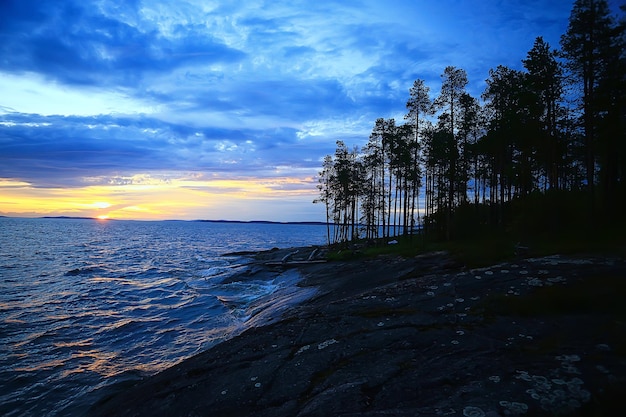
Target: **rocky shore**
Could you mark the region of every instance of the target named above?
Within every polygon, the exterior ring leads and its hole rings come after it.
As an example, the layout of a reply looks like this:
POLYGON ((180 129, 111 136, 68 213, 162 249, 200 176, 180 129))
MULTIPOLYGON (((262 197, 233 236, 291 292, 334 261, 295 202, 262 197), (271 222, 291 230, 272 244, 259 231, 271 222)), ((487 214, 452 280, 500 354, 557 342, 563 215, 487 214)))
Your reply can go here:
MULTIPOLYGON (((479 269, 466 268, 444 253, 433 253, 408 259, 392 256, 353 261, 317 262, 322 254, 311 255, 313 248, 254 253, 258 269, 297 267, 304 277, 300 285, 318 289, 312 298, 286 312, 272 324, 250 330, 95 404, 87 415, 94 416, 418 416, 613 415, 626 393, 626 262, 620 258, 592 256, 554 256, 518 260, 479 269)), ((254 267, 251 273, 235 278, 245 280, 254 275, 254 267)))

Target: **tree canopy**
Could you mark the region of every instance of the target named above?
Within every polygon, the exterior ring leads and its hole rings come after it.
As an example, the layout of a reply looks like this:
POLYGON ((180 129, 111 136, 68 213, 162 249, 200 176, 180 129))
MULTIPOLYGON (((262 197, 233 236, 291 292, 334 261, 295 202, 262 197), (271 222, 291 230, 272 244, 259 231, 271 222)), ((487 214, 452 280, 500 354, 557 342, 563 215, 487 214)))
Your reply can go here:
POLYGON ((464 70, 453 66, 444 68, 439 96, 432 98, 424 80, 418 78, 408 90, 406 124, 399 124, 393 119, 380 118, 375 121, 367 145, 351 149, 338 140, 335 155, 326 157, 319 178, 320 202, 325 203, 328 223, 334 225, 332 236, 329 229, 329 243, 364 238, 383 238, 422 231, 447 239, 461 236, 478 227, 509 228, 554 228, 614 221, 626 211, 626 83, 625 22, 612 17, 606 0, 575 0, 567 29, 561 40, 561 50, 554 49, 539 35, 522 62, 523 71, 502 66, 490 70, 481 98, 471 96, 465 89, 469 81, 464 70), (541 215, 533 217, 532 212, 538 210, 541 215))

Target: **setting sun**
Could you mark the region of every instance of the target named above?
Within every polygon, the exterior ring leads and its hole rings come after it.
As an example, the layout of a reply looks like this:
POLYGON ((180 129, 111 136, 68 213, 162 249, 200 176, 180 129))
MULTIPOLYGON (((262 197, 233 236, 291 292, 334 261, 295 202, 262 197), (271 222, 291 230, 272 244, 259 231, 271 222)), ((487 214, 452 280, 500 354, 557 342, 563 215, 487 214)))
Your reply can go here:
POLYGON ((120 220, 129 219, 152 220, 172 219, 227 218, 243 220, 263 219, 280 221, 317 220, 322 219, 321 206, 310 204, 316 193, 312 173, 306 172, 292 177, 255 178, 251 177, 234 179, 199 176, 191 178, 187 176, 170 176, 166 180, 156 179, 148 175, 129 177, 126 184, 89 185, 69 188, 43 188, 20 182, 0 182, 0 215, 19 216, 64 216, 91 217, 103 220, 113 218, 120 220), (293 210, 275 210, 275 201, 280 201, 282 206, 299 207, 293 210))

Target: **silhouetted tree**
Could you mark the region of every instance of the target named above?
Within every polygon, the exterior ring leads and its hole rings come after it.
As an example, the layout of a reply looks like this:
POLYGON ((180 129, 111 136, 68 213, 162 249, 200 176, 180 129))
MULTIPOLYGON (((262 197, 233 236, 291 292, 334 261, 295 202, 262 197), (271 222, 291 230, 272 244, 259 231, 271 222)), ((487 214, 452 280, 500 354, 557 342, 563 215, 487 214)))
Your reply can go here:
POLYGON ((605 195, 609 195, 613 192, 614 184, 613 178, 619 178, 619 169, 610 153, 619 154, 619 143, 624 140, 623 128, 620 133, 615 131, 623 119, 619 113, 619 107, 623 107, 623 88, 624 80, 623 57, 623 28, 616 25, 610 14, 608 3, 604 0, 576 0, 571 11, 567 30, 561 39, 563 55, 567 59, 566 66, 577 83, 582 89, 580 100, 581 117, 585 149, 586 184, 590 194, 590 221, 594 221, 595 205, 596 164, 600 162, 604 180, 605 195))
POLYGON ((331 188, 331 179, 334 174, 334 169, 332 156, 328 155, 324 159, 322 169, 318 175, 318 183, 317 187, 320 194, 319 198, 315 199, 312 203, 324 203, 325 207, 327 234, 327 243, 331 245, 331 233, 330 229, 331 217, 331 207, 333 199, 333 194, 331 188))
MULTIPOLYGON (((410 121, 413 127, 414 136, 413 153, 412 157, 414 165, 411 173, 412 191, 410 214, 411 222, 411 230, 413 230, 415 217, 416 203, 419 202, 419 190, 421 187, 420 148, 421 150, 420 139, 420 122, 424 123, 420 118, 424 119, 434 113, 433 103, 429 95, 429 87, 425 85, 423 80, 417 78, 409 91, 409 98, 406 104, 408 112, 405 116, 405 119, 410 121)), ((419 219, 419 206, 418 208, 418 221, 419 219)))
MULTIPOLYGON (((367 238, 394 236, 414 229, 416 210, 419 218, 419 191, 424 186, 425 208, 424 227, 447 239, 453 238, 468 215, 476 222, 489 219, 491 224, 509 228, 514 218, 525 217, 525 213, 511 213, 515 207, 534 207, 537 201, 547 202, 541 206, 542 225, 550 227, 559 221, 562 211, 552 198, 562 196, 564 190, 575 192, 585 187, 590 193, 590 214, 596 214, 593 203, 595 196, 601 196, 607 220, 617 218, 626 208, 626 84, 625 19, 615 24, 605 0, 575 0, 567 31, 561 38, 562 54, 552 49, 541 37, 537 37, 523 62, 525 72, 502 66, 490 70, 481 102, 464 91, 468 81, 464 70, 451 66, 445 67, 439 96, 432 102, 425 82, 418 78, 409 90, 405 125, 397 125, 394 119, 377 119, 362 154, 357 148, 350 150, 339 140, 335 154, 324 159, 318 186, 321 196, 315 201, 325 203, 327 222, 335 224, 333 237, 327 228, 328 241, 341 242, 359 237, 358 228, 362 223, 367 238), (551 208, 549 216, 542 208, 551 208)), ((519 224, 533 225, 536 217, 519 224)))
POLYGON ((354 239, 358 236, 357 228, 358 220, 357 208, 363 187, 363 167, 359 157, 358 148, 350 151, 343 141, 337 141, 337 146, 334 157, 329 155, 325 157, 323 169, 319 174, 318 188, 321 196, 313 202, 325 202, 327 221, 327 235, 329 243, 343 242, 354 239), (331 218, 333 226, 333 234, 331 239, 330 228, 331 218))
MULTIPOLYGON (((460 154, 460 168, 458 198, 461 203, 466 202, 468 197, 467 193, 469 178, 476 177, 474 172, 477 168, 478 159, 476 154, 472 152, 471 145, 477 142, 479 136, 481 131, 481 108, 478 100, 467 93, 463 93, 460 97, 459 102, 459 127, 458 131, 460 154)), ((474 196, 477 196, 476 183, 474 180, 474 196)))
POLYGON ((520 145, 524 142, 525 118, 524 100, 525 84, 525 73, 502 66, 498 66, 495 70, 490 70, 490 76, 487 80, 487 87, 483 95, 486 105, 489 110, 489 130, 484 139, 483 150, 488 153, 490 161, 490 203, 497 206, 497 222, 503 221, 501 209, 504 202, 510 201, 516 188, 524 187, 530 170, 527 152, 520 145))
MULTIPOLYGON (((439 119, 439 129, 441 133, 446 132, 446 135, 438 135, 437 137, 445 137, 445 148, 448 149, 448 157, 453 158, 449 162, 449 166, 447 170, 448 180, 448 194, 446 210, 447 215, 446 222, 450 225, 451 216, 455 202, 455 192, 457 189, 455 186, 458 180, 457 173, 457 167, 458 149, 453 152, 452 148, 458 147, 456 135, 458 119, 457 113, 460 107, 460 99, 465 92, 465 88, 468 83, 466 72, 462 69, 451 66, 447 66, 442 75, 442 84, 440 94, 435 101, 435 105, 438 109, 442 109, 446 117, 439 119)), ((447 226, 447 237, 450 238, 450 228, 447 226)))
POLYGON ((540 125, 540 143, 538 143, 536 157, 542 165, 542 174, 544 178, 544 189, 560 189, 559 179, 564 159, 564 150, 558 126, 560 116, 563 114, 560 107, 563 93, 562 69, 556 58, 557 52, 551 49, 549 44, 544 41, 542 37, 538 37, 523 63, 528 73, 527 80, 530 91, 538 101, 533 116, 540 125))

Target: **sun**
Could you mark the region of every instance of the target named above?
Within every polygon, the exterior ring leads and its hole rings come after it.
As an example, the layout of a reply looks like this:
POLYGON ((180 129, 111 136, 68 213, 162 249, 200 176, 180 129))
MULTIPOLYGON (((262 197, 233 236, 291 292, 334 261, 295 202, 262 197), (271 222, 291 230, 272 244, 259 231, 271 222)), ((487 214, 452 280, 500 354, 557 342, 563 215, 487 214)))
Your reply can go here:
POLYGON ((109 219, 109 216, 107 215, 101 215, 97 216, 97 219, 101 220, 105 220, 109 219))

